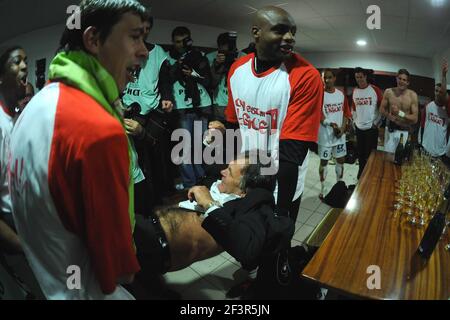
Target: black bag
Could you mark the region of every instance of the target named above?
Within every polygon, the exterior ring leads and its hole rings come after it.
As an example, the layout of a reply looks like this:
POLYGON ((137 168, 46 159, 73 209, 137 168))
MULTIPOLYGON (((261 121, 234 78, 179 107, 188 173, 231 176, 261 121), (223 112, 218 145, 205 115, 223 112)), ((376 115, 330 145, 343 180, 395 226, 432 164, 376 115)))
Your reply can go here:
POLYGON ((349 185, 351 186, 347 187, 344 181, 338 181, 332 188, 329 193, 325 196, 324 201, 326 204, 334 208, 345 208, 352 194, 355 187, 354 185, 349 185))
POLYGON ((165 136, 170 135, 170 131, 169 122, 167 115, 163 112, 158 110, 154 110, 148 114, 146 129, 147 133, 152 137, 155 142, 161 140, 165 136))
POLYGON ((347 154, 345 159, 345 163, 352 164, 354 164, 356 161, 358 157, 357 148, 356 150, 355 145, 353 141, 347 141, 346 144, 347 150, 347 154))
POLYGON ((274 255, 264 260, 259 267, 257 278, 255 284, 251 287, 251 291, 243 299, 262 300, 318 300, 321 296, 320 286, 316 283, 306 280, 300 276, 301 272, 312 258, 314 252, 306 252, 302 246, 296 246, 291 248, 282 250, 287 254, 287 258, 289 267, 289 273, 288 277, 281 281, 280 274, 279 254, 274 255))

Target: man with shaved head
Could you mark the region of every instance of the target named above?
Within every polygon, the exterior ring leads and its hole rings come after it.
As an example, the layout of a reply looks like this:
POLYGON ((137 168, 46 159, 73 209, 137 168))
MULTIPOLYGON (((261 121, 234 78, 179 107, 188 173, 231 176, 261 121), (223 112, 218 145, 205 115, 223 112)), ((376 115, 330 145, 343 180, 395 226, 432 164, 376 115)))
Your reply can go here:
MULTIPOLYGON (((223 124, 217 121, 210 123, 210 129, 223 129, 238 125, 242 139, 243 149, 266 149, 270 151, 277 167, 277 187, 274 194, 277 202, 277 214, 289 216, 295 221, 297 217, 307 168, 309 146, 317 141, 321 116, 323 96, 323 86, 319 72, 311 64, 298 54, 293 52, 297 27, 291 15, 281 8, 270 6, 263 8, 256 13, 253 23, 252 30, 257 53, 252 53, 237 60, 232 66, 228 76, 229 101, 225 113, 227 123, 223 124)), ((280 265, 281 274, 287 269, 280 265)), ((280 276, 289 276, 287 272, 280 276)))

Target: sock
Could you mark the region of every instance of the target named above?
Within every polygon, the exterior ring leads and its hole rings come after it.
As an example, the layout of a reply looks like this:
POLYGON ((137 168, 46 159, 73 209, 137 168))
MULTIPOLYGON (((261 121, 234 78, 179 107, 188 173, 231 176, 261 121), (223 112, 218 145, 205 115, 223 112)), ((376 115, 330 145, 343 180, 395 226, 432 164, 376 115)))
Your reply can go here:
POLYGON ((336 163, 335 167, 336 177, 337 181, 342 181, 343 178, 344 164, 342 164, 336 163))
POLYGON ((319 167, 319 171, 321 186, 321 194, 324 194, 325 184, 325 182, 327 174, 327 166, 324 166, 320 165, 319 167))

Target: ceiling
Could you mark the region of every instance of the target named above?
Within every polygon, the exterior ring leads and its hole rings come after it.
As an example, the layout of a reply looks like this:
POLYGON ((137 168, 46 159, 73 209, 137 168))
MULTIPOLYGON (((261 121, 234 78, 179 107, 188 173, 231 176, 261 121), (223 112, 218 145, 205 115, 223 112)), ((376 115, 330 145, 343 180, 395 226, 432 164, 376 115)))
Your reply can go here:
MULTIPOLYGON (((235 30, 242 34, 249 34, 252 17, 256 9, 268 4, 277 5, 287 10, 294 17, 299 31, 296 37, 298 51, 362 51, 382 53, 390 53, 421 57, 431 57, 435 54, 450 48, 450 0, 163 0, 143 1, 143 3, 152 7, 152 12, 155 18, 205 25, 231 30, 235 30), (366 12, 368 5, 378 5, 381 10, 381 30, 370 30, 365 26, 369 16, 366 12), (359 39, 365 39, 369 44, 364 48, 357 48, 355 42, 359 39), (445 2, 441 7, 432 7, 431 2, 445 2)), ((0 19, 2 26, 0 30, 0 43, 23 33, 57 24, 64 23, 67 17, 66 8, 78 0, 0 0, 0 19)))

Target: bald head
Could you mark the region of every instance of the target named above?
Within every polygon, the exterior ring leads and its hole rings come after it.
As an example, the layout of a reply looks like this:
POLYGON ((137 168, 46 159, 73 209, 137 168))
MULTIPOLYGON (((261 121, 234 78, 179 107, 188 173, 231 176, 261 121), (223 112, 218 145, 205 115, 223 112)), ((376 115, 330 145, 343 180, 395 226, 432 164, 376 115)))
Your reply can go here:
POLYGON ((291 24, 295 24, 294 20, 290 14, 282 8, 274 6, 266 6, 256 12, 253 22, 254 26, 262 27, 266 24, 275 24, 280 21, 286 20, 290 20, 291 24))
POLYGON ((255 15, 253 22, 252 33, 255 40, 257 55, 260 60, 277 61, 280 62, 290 57, 295 43, 296 23, 290 14, 281 8, 274 6, 267 6, 259 10, 255 15))

